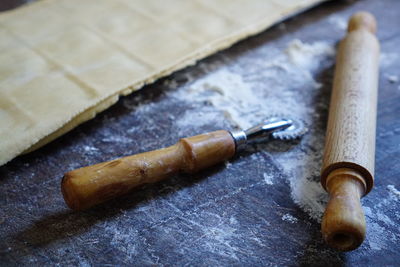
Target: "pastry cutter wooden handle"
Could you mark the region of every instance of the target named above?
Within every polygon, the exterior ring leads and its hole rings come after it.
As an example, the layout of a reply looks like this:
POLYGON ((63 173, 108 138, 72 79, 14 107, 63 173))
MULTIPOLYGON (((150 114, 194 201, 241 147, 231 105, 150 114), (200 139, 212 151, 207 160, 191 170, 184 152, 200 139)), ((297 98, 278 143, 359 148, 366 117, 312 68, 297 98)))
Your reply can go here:
POLYGON ((70 171, 64 175, 61 185, 63 195, 67 204, 71 209, 78 210, 86 209, 90 207, 126 193, 136 187, 144 184, 157 182, 174 174, 180 172, 192 173, 226 160, 232 157, 250 141, 266 137, 285 139, 297 138, 305 133, 305 127, 300 121, 278 118, 271 118, 261 124, 244 131, 231 132, 223 130, 208 133, 182 139, 174 145, 169 147, 126 157, 70 171))
POLYGON ((379 58, 379 44, 375 35, 376 27, 376 21, 370 13, 360 12, 353 15, 349 21, 347 34, 339 45, 328 122, 321 180, 322 185, 331 195, 322 222, 322 233, 327 243, 333 247, 345 251, 352 250, 358 247, 363 241, 365 237, 365 219, 359 198, 370 192, 373 186, 377 98, 379 58))

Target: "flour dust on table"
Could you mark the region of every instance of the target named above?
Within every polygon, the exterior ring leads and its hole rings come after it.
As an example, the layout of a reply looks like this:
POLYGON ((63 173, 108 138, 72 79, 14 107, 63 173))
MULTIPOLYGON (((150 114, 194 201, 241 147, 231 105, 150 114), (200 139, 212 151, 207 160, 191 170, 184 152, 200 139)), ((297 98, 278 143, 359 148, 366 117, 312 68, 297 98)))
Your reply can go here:
MULTIPOLYGON (((269 116, 276 114, 285 114, 299 118, 307 122, 311 121, 313 116, 317 115, 312 106, 307 104, 322 85, 315 80, 313 74, 320 66, 323 61, 332 64, 334 52, 333 44, 323 42, 305 43, 296 39, 290 42, 285 50, 278 53, 273 57, 265 59, 258 63, 260 75, 266 77, 262 84, 242 76, 223 66, 215 71, 215 66, 203 66, 207 71, 207 67, 214 69, 203 77, 192 82, 186 90, 179 90, 174 93, 175 97, 181 100, 194 103, 207 103, 203 105, 196 105, 196 109, 186 111, 176 122, 178 128, 183 129, 190 127, 198 127, 211 121, 228 120, 232 126, 244 129, 259 123, 269 116), (315 92, 309 94, 310 98, 305 101, 298 101, 308 94, 304 90, 315 92)), ((320 220, 328 196, 319 184, 320 159, 323 148, 320 133, 316 136, 312 129, 304 141, 304 148, 283 153, 272 155, 280 165, 288 180, 291 187, 291 193, 293 200, 309 214, 313 219, 320 220), (313 164, 304 168, 303 153, 313 158, 313 164), (309 142, 319 145, 318 149, 312 150, 304 149, 309 142)), ((264 177, 266 184, 274 184, 273 177, 264 177)))
MULTIPOLYGON (((297 145, 291 146, 285 151, 280 150, 281 143, 259 144, 254 148, 248 148, 252 151, 251 159, 263 165, 264 153, 268 155, 281 170, 283 176, 289 184, 293 201, 314 220, 320 222, 328 197, 320 184, 320 174, 321 162, 324 146, 325 128, 320 125, 313 127, 312 122, 320 121, 321 109, 327 113, 328 103, 320 101, 315 106, 315 99, 321 94, 330 94, 331 84, 323 85, 317 78, 322 69, 333 73, 334 53, 334 44, 323 41, 308 43, 296 39, 287 43, 286 47, 280 51, 267 52, 268 56, 262 51, 263 56, 250 62, 253 67, 245 70, 236 69, 236 62, 225 62, 224 59, 198 62, 198 67, 203 71, 200 77, 190 72, 183 72, 164 81, 165 87, 171 88, 167 93, 180 102, 190 107, 182 112, 181 116, 172 118, 176 127, 177 134, 182 137, 187 136, 189 129, 197 129, 196 133, 201 133, 201 129, 214 125, 216 127, 246 128, 258 123, 267 117, 276 114, 285 114, 303 119, 309 126, 309 131, 297 145), (185 80, 184 87, 179 81, 185 80)), ((378 250, 384 249, 389 242, 399 238, 391 233, 383 231, 384 227, 393 223, 379 211, 381 206, 398 200, 395 188, 387 187, 391 195, 377 203, 369 203, 368 199, 363 199, 367 223, 369 228, 366 243, 371 249, 378 250)), ((127 108, 134 109, 138 116, 144 115, 156 105, 159 109, 164 103, 167 111, 167 102, 147 102, 138 94, 133 104, 130 100, 122 101, 127 108)), ((259 180, 269 186, 275 186, 278 178, 265 171, 259 180)), ((296 219, 289 214, 282 217, 283 221, 295 223, 296 219)), ((384 55, 381 64, 391 64, 391 58, 384 55)), ((131 126, 130 132, 140 131, 139 126, 131 126)), ((153 118, 142 117, 148 121, 153 118)), ((226 163, 228 169, 232 163, 226 163)))

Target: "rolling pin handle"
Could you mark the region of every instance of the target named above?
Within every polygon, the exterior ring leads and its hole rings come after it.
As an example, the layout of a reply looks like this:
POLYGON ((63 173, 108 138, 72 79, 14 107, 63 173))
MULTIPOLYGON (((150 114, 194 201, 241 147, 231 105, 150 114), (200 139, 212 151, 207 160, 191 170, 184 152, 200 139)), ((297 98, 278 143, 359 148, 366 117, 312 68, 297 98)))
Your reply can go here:
POLYGON ((330 197, 322 222, 322 232, 325 240, 330 246, 343 251, 348 251, 357 248, 363 241, 365 237, 366 227, 364 213, 360 201, 366 190, 366 183, 362 176, 357 172, 346 168, 338 169, 331 172, 326 181, 326 187, 330 197))

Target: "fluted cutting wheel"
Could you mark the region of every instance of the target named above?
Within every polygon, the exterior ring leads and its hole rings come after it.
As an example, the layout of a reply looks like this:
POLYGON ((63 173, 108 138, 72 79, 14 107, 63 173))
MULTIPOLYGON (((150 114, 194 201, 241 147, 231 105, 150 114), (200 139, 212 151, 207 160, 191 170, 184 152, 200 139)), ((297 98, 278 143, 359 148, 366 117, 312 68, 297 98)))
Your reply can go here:
POLYGON ((308 130, 305 124, 302 120, 296 118, 292 118, 284 116, 278 116, 271 118, 273 120, 279 118, 284 118, 292 121, 293 124, 289 127, 283 130, 277 131, 272 133, 271 135, 273 139, 288 140, 293 140, 302 137, 308 130))

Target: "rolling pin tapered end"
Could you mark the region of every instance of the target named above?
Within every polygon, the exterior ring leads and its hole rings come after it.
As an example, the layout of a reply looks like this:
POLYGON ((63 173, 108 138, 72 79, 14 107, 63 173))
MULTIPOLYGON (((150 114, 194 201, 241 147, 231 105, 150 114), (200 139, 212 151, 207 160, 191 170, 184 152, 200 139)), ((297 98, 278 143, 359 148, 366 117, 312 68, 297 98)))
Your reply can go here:
POLYGON ((353 250, 360 246, 365 238, 366 226, 364 214, 360 201, 361 196, 365 193, 366 185, 362 176, 358 172, 344 168, 335 170, 328 176, 326 186, 327 190, 330 194, 330 198, 322 222, 322 233, 326 242, 332 247, 342 251, 348 251, 353 250))
POLYGON ((356 30, 362 29, 363 28, 367 30, 373 34, 376 33, 377 28, 377 24, 376 20, 372 14, 368 12, 362 11, 360 11, 351 16, 350 20, 349 21, 347 31, 350 32, 356 30))

